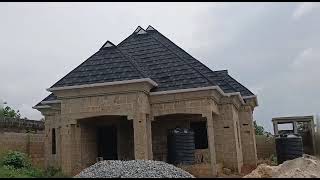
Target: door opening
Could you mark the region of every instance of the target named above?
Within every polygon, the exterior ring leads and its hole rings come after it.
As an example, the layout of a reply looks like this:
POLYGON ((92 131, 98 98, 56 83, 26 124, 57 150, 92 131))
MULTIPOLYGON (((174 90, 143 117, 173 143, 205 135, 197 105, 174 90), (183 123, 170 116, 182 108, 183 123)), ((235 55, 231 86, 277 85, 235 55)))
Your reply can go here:
POLYGON ((103 157, 104 160, 116 160, 118 159, 117 148, 117 130, 115 126, 107 126, 103 127, 99 127, 97 132, 98 148, 98 157, 103 157))

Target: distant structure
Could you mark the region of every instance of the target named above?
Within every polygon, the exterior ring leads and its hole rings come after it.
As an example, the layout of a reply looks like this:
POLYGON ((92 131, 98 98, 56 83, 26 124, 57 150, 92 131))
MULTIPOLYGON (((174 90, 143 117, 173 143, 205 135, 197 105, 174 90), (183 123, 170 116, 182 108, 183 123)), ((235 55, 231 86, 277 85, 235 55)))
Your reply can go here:
POLYGON ((302 136, 303 145, 304 151, 304 153, 308 154, 313 155, 319 154, 319 150, 320 142, 319 143, 320 131, 319 133, 320 128, 319 119, 316 119, 320 116, 316 115, 312 115, 308 116, 300 116, 282 117, 278 117, 272 118, 273 128, 274 126, 274 132, 275 136, 283 134, 298 134, 302 136), (291 124, 293 128, 285 130, 279 129, 279 124, 291 124))

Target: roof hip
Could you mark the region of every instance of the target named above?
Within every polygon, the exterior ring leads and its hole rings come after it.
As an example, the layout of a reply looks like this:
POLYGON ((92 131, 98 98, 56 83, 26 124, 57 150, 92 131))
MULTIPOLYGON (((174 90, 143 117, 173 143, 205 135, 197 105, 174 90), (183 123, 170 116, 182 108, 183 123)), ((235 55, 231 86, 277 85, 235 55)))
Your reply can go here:
MULTIPOLYGON (((163 46, 168 50, 174 54, 187 65, 191 67, 191 68, 197 72, 203 77, 211 84, 213 85, 217 85, 216 83, 212 81, 202 73, 193 66, 192 67, 191 63, 187 63, 182 57, 175 52, 173 51, 165 45, 159 40, 155 37, 151 35, 151 37, 161 44, 163 46)), ((156 31, 159 33, 158 31, 154 29, 156 31)))

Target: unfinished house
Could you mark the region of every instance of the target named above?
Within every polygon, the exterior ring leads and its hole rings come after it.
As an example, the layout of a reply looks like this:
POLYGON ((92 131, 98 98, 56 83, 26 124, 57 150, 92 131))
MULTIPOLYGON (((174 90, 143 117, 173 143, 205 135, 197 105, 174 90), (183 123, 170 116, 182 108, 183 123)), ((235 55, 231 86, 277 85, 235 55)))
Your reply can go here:
POLYGON ((318 134, 317 129, 316 116, 311 115, 309 116, 300 116, 282 117, 278 117, 272 118, 273 125, 274 129, 274 135, 291 134, 296 134, 302 136, 303 148, 305 154, 314 155, 318 154, 316 152, 317 148, 316 143, 318 134))
POLYGON ((217 164, 239 172, 244 165, 256 166, 257 160, 256 152, 255 135, 253 124, 253 111, 257 104, 257 99, 255 95, 229 75, 227 70, 213 71, 179 47, 151 26, 146 29, 138 27, 132 34, 117 45, 108 41, 94 54, 48 89, 52 93, 34 107, 40 111, 45 117, 45 148, 46 166, 52 166, 61 167, 66 174, 74 174, 96 162, 97 158, 126 160, 135 159, 149 159, 167 161, 167 130, 175 127, 188 128, 196 128, 195 133, 196 138, 195 146, 208 154, 211 175, 217 175, 217 164))

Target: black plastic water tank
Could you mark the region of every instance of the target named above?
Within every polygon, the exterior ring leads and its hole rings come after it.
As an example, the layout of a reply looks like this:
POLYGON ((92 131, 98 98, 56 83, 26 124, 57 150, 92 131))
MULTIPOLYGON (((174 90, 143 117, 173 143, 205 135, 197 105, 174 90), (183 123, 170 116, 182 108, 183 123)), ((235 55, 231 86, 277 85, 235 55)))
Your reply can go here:
POLYGON ((193 164, 194 162, 194 153, 195 149, 194 134, 193 130, 184 128, 174 128, 176 129, 169 130, 167 138, 168 154, 168 162, 172 164, 193 164))
POLYGON ((278 164, 282 164, 283 162, 287 160, 291 160, 297 158, 302 157, 303 153, 303 144, 301 136, 291 135, 286 135, 284 136, 276 137, 275 142, 276 146, 277 160, 278 164))

